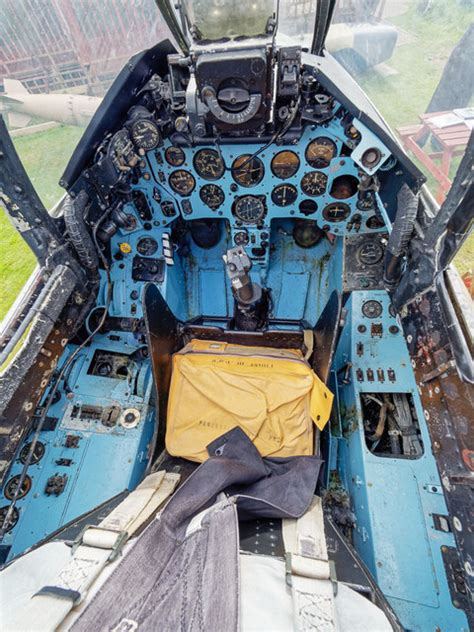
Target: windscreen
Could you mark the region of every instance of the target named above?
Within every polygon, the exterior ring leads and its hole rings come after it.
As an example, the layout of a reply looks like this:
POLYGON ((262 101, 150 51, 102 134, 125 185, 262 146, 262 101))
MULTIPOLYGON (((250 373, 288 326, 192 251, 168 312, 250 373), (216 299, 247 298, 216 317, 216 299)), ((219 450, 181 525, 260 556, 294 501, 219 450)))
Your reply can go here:
POLYGON ((184 0, 183 5, 189 28, 195 40, 215 41, 265 35, 267 32, 268 22, 275 12, 275 0, 184 0))
MULTIPOLYGON (((474 14, 472 0, 338 0, 326 41, 326 48, 346 69, 367 94, 390 126, 407 153, 426 176, 429 190, 440 204, 445 199, 463 155, 474 124, 474 73, 473 69, 474 49, 474 14)), ((471 275, 474 268, 474 234, 471 234, 455 261, 461 273, 471 275)))

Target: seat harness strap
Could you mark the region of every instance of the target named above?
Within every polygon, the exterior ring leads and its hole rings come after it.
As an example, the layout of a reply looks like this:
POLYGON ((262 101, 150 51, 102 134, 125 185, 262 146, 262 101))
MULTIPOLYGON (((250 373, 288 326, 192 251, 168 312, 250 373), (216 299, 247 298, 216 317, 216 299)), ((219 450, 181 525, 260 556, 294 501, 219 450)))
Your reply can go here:
MULTIPOLYGON (((55 630, 74 607, 83 601, 89 589, 107 565, 118 557, 125 542, 142 526, 173 492, 180 478, 178 474, 159 471, 146 477, 139 486, 124 499, 98 526, 86 526, 74 544, 72 550, 72 558, 59 574, 55 585, 44 586, 32 597, 29 607, 24 609, 20 616, 24 624, 24 629, 28 629, 33 621, 41 621, 41 630, 55 630)), ((21 621, 17 627, 21 630, 21 621)))
POLYGON ((309 508, 304 515, 297 519, 284 519, 281 524, 286 555, 286 580, 292 591, 293 608, 295 623, 295 630, 299 631, 337 632, 338 628, 335 610, 334 595, 334 586, 331 576, 331 567, 327 553, 321 498, 314 496, 309 508))

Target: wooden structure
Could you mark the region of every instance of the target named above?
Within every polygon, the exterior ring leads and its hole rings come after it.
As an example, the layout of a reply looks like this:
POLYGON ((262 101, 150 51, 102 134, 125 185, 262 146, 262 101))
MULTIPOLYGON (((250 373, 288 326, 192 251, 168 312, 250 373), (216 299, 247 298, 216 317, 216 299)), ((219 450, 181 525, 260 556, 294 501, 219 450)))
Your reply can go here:
POLYGON ((436 124, 439 117, 452 114, 452 112, 434 112, 420 115, 421 123, 397 129, 404 147, 415 155, 429 172, 434 176, 438 183, 436 194, 437 201, 442 203, 451 186, 451 181, 449 177, 449 171, 453 157, 463 155, 472 130, 460 119, 458 124, 441 127, 436 124), (419 141, 431 137, 433 149, 429 150, 429 140, 425 143, 424 147, 420 146, 419 141), (436 160, 440 160, 440 164, 437 164, 436 160))
POLYGON ((126 60, 138 51, 153 45, 168 33, 154 0, 62 0, 3 0, 0 4, 0 79, 11 78, 21 80, 31 93, 63 91, 102 95, 126 60))

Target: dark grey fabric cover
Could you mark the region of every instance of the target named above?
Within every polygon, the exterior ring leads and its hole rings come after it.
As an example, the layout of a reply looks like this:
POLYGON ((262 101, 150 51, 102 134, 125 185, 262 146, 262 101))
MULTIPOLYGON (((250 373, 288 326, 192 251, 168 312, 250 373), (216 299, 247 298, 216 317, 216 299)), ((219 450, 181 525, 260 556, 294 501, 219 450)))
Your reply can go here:
POLYGON ((207 446, 210 458, 195 470, 172 497, 159 518, 151 523, 72 627, 72 631, 111 630, 118 632, 132 632, 136 630, 159 630, 165 632, 179 630, 219 630, 232 631, 238 629, 239 595, 238 562, 239 544, 237 508, 241 518, 266 517, 298 517, 305 512, 313 496, 321 462, 317 457, 303 457, 262 459, 253 444, 241 429, 235 428, 207 446), (192 517, 211 506, 199 529, 186 536, 186 529, 192 517), (217 496, 224 490, 228 498, 216 502, 217 496))

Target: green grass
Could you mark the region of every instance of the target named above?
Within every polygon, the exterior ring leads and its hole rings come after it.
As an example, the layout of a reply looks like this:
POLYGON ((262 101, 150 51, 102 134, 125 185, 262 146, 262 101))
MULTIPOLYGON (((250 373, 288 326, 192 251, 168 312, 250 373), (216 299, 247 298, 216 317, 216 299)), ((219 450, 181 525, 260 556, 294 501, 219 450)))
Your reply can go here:
POLYGON ((387 64, 399 74, 383 77, 376 72, 369 73, 361 79, 360 83, 391 126, 395 128, 405 125, 417 123, 419 114, 425 112, 441 77, 443 69, 452 50, 464 34, 473 18, 473 12, 461 6, 457 0, 439 0, 434 6, 433 10, 426 15, 420 15, 413 5, 406 13, 390 20, 394 25, 408 34, 411 42, 397 47, 387 64))
MULTIPOLYGON (((31 180, 47 209, 51 208, 65 191, 57 183, 62 174, 71 154, 83 132, 82 128, 67 126, 60 127, 27 136, 14 139, 15 147, 22 161, 31 180)), ((1 209, 0 217, 0 322, 6 313, 36 265, 36 259, 26 243, 10 223, 9 218, 1 209)))
MULTIPOLYGON (((427 15, 420 15, 414 5, 405 13, 393 19, 392 23, 408 35, 412 41, 396 48, 394 54, 387 64, 399 73, 384 78, 377 71, 369 72, 360 79, 360 84, 393 129, 419 122, 419 114, 425 112, 441 77, 443 69, 453 48, 465 33, 474 16, 473 11, 463 7, 457 0, 438 0, 427 15)), ((455 259, 455 264, 461 273, 474 268, 474 234, 471 234, 455 259)), ((415 159, 414 160, 428 178, 428 186, 433 193, 436 189, 436 181, 431 174, 426 173, 426 168, 415 159)), ((461 158, 453 160, 450 171, 451 180, 455 174, 461 158)))

